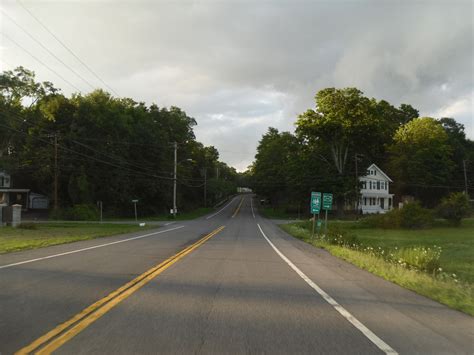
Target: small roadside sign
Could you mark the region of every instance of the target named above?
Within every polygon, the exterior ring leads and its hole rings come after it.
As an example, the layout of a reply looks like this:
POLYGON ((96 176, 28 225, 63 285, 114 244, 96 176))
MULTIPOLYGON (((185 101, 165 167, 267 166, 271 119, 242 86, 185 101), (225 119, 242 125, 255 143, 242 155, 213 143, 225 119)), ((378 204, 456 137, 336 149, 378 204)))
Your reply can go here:
POLYGON ((136 199, 134 200, 130 201, 133 203, 138 203, 138 199, 136 199))
POLYGON ((311 199, 310 210, 312 214, 319 214, 321 207, 321 193, 319 192, 312 192, 311 195, 311 199))
POLYGON ((325 210, 330 210, 332 207, 333 195, 330 193, 324 193, 323 196, 323 207, 321 207, 325 210))

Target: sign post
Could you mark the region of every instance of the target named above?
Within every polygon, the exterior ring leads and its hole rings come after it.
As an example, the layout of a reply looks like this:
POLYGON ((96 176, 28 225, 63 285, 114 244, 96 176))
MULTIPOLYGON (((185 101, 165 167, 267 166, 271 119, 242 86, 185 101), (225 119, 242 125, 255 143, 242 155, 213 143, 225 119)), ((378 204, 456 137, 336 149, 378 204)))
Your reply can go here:
POLYGON ((137 206, 138 200, 132 200, 132 203, 134 203, 134 208, 135 218, 136 223, 137 221, 137 206))
POLYGON ((323 196, 323 206, 322 206, 325 211, 325 234, 327 234, 327 223, 328 209, 329 211, 332 207, 333 195, 330 193, 324 193, 323 196))
POLYGON ((318 227, 319 225, 319 216, 321 205, 321 193, 319 192, 312 192, 311 194, 310 211, 313 215, 313 219, 312 230, 311 240, 313 240, 314 236, 315 227, 316 219, 316 213, 318 216, 318 227))
POLYGON ((100 223, 102 223, 103 217, 103 202, 101 201, 97 201, 97 204, 100 210, 100 223))

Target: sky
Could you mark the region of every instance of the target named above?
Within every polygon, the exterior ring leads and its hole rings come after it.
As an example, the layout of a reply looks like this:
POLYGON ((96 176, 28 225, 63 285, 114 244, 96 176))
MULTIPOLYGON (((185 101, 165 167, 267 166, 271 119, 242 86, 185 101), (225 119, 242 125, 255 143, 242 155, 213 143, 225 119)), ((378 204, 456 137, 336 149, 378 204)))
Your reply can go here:
POLYGON ((242 172, 253 162, 258 142, 269 127, 292 131, 299 114, 315 106, 314 95, 325 87, 358 87, 366 96, 386 100, 396 106, 406 102, 420 111, 420 116, 451 117, 465 125, 467 136, 474 140, 474 1, 448 0, 418 1, 414 0, 332 1, 269 1, 138 1, 35 1, 1 0, 0 5, 0 70, 7 70, 22 65, 35 71, 38 79, 51 81, 67 95, 79 90, 84 94, 105 84, 117 95, 160 106, 178 106, 197 120, 196 138, 204 144, 216 146, 222 160, 242 172), (27 12, 25 8, 37 18, 102 80, 93 75, 27 12), (50 55, 45 47, 57 57, 50 55))

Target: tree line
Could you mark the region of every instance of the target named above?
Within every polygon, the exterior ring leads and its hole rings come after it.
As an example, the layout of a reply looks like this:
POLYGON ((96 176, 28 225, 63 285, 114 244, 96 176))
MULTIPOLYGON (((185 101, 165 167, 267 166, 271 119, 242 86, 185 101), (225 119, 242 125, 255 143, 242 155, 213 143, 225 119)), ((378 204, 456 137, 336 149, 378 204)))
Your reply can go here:
POLYGON ((10 173, 15 187, 28 188, 32 191, 47 195, 55 204, 55 189, 57 185, 57 205, 62 208, 78 205, 92 205, 101 200, 107 211, 114 215, 125 215, 130 213, 132 199, 139 199, 140 211, 148 215, 167 213, 172 207, 173 196, 174 142, 177 143, 178 208, 182 211, 213 204, 235 192, 239 177, 235 169, 220 161, 217 149, 212 146, 205 146, 196 140, 193 130, 197 122, 178 107, 159 107, 154 104, 150 105, 127 98, 114 97, 106 91, 98 89, 85 95, 76 93, 67 98, 49 82, 37 82, 34 72, 21 67, 11 71, 4 71, 0 76, 0 168, 10 173))
POLYGON ((311 191, 333 192, 337 209, 340 214, 349 206, 354 206, 360 195, 359 177, 366 174, 366 168, 374 162, 394 180, 389 192, 395 193, 395 202, 403 195, 413 196, 427 207, 434 207, 440 200, 451 192, 464 191, 472 195, 474 188, 474 142, 466 137, 464 126, 452 118, 441 118, 419 117, 419 111, 406 103, 397 107, 384 100, 369 98, 356 88, 325 88, 315 95, 315 107, 299 115, 295 125, 295 133, 282 132, 270 127, 259 142, 255 159, 249 170, 256 192, 269 200, 273 206, 288 206, 306 211, 311 191))

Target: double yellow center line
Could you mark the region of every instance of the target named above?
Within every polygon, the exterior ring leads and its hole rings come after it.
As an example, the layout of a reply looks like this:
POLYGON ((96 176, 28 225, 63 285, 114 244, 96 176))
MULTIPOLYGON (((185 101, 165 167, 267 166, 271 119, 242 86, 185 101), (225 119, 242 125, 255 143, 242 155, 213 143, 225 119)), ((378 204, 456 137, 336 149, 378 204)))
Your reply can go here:
POLYGON ((223 230, 226 226, 221 226, 191 245, 159 264, 145 272, 107 296, 91 305, 67 321, 59 325, 27 346, 16 352, 16 354, 28 354, 34 352, 37 354, 49 354, 71 339, 110 310, 132 294, 148 283, 154 278, 175 263, 199 247, 211 238, 223 230))
POLYGON ((234 218, 238 213, 239 212, 243 202, 244 198, 242 197, 240 202, 234 213, 231 218, 234 218))

